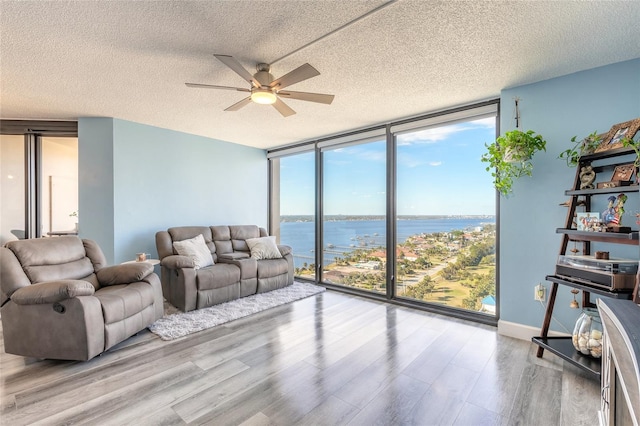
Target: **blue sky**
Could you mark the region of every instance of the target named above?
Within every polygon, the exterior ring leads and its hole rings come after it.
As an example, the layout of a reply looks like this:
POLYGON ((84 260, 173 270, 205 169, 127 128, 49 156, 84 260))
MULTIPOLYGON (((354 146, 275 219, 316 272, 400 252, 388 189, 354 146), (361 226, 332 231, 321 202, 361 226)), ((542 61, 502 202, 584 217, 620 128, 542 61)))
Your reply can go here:
MULTIPOLYGON (((462 215, 495 214, 495 192, 490 174, 480 159, 485 150, 484 143, 492 143, 495 139, 495 119, 491 118, 439 127, 397 136, 397 180, 397 211, 399 215, 462 215)), ((330 150, 324 153, 324 212, 328 215, 338 214, 353 215, 384 215, 386 194, 385 181, 386 149, 384 141, 380 141, 330 150)), ((314 159, 313 152, 281 159, 281 215, 311 215, 314 211, 314 159)))

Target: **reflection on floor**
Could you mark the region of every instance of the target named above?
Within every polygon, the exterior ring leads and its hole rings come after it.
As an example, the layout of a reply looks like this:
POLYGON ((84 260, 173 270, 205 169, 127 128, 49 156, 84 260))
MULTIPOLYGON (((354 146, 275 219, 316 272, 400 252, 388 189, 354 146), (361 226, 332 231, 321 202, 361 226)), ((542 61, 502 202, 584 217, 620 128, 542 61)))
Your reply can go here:
POLYGON ((167 343, 145 331, 89 362, 39 361, 1 353, 1 378, 2 424, 146 424, 342 425, 363 425, 448 425, 596 425, 600 384, 550 354, 539 360, 531 343, 497 335, 494 328, 329 291, 317 296, 311 297, 167 343))

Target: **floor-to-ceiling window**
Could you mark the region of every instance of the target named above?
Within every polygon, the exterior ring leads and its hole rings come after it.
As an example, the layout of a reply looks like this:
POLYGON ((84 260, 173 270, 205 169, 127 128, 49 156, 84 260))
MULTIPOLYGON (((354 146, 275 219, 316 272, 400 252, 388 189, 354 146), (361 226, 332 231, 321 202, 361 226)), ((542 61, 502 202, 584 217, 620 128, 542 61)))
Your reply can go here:
POLYGON ((386 139, 384 135, 369 140, 333 145, 321 148, 322 162, 322 245, 322 281, 329 283, 385 294, 387 285, 386 272, 387 257, 386 250, 386 139))
POLYGON ((316 242, 315 199, 316 190, 315 153, 312 147, 310 151, 275 157, 270 160, 271 178, 276 184, 272 185, 271 196, 271 215, 270 230, 271 234, 276 236, 278 243, 293 247, 294 267, 294 275, 302 278, 315 280, 316 270, 315 246, 316 242))
POLYGON ((408 304, 418 305, 492 323, 498 315, 497 237, 498 227, 496 216, 498 199, 491 177, 480 160, 486 144, 493 143, 497 135, 498 101, 493 101, 371 128, 362 131, 300 144, 293 148, 284 148, 269 152, 271 171, 271 230, 279 233, 282 243, 291 245, 298 257, 309 256, 306 267, 296 259, 296 275, 338 288, 347 288, 408 304), (313 210, 316 216, 301 212, 313 210))
POLYGON ((414 129, 396 134, 397 175, 396 266, 396 296, 405 298, 491 314, 495 313, 496 279, 496 257, 495 192, 491 178, 480 158, 485 150, 485 143, 496 138, 496 116, 486 118, 465 120, 454 124, 438 124, 425 128, 414 129))

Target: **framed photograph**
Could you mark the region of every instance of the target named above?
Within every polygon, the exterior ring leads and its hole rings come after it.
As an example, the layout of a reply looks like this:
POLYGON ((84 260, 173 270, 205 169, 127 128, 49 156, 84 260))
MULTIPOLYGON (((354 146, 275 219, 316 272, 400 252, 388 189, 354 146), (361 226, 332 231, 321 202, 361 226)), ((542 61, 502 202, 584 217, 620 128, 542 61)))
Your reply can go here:
POLYGON ((589 231, 599 224, 600 220, 600 212, 580 212, 576 214, 576 222, 578 231, 589 231))
POLYGON ((622 147, 622 139, 627 138, 632 139, 636 133, 640 128, 640 118, 617 124, 612 127, 607 135, 605 136, 600 145, 594 152, 601 152, 622 147))
POLYGON ((615 167, 611 181, 628 181, 632 180, 635 170, 633 163, 629 164, 619 165, 615 167))

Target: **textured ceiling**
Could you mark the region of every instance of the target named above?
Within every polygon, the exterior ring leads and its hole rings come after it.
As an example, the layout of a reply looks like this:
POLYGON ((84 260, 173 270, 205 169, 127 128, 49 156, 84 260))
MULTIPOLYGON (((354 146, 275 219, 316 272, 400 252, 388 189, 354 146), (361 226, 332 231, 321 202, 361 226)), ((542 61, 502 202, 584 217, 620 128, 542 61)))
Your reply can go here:
POLYGON ((113 117, 261 148, 274 147, 346 131, 499 96, 501 89, 640 57, 640 1, 625 1, 398 1, 272 66, 276 78, 306 62, 318 69, 322 75, 289 87, 293 90, 335 94, 332 106, 291 100, 285 101, 298 113, 285 119, 271 106, 251 104, 236 112, 222 111, 245 96, 238 92, 186 88, 184 82, 249 87, 242 79, 213 57, 214 53, 233 55, 252 73, 257 62, 272 62, 386 2, 376 1, 0 1, 0 117, 7 119, 73 119, 91 116, 113 117))

